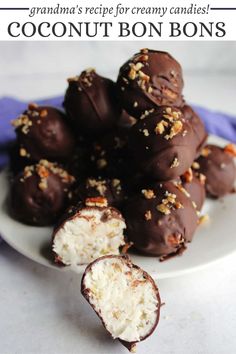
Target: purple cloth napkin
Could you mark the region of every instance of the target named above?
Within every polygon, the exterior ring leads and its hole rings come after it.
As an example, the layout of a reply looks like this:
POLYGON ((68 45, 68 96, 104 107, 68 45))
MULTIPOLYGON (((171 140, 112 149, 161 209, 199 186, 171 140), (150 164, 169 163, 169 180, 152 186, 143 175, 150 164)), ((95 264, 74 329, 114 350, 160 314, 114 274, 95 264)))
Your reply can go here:
MULTIPOLYGON (((0 99, 0 169, 6 165, 8 160, 7 148, 9 143, 15 139, 15 134, 13 129, 10 123, 12 119, 16 118, 20 114, 27 108, 27 102, 20 101, 16 99, 9 97, 4 97, 0 99)), ((196 106, 194 108, 204 122, 207 130, 210 133, 224 138, 232 142, 236 143, 236 118, 226 114, 214 112, 204 108, 196 106)), ((38 101, 34 101, 39 104, 50 105, 58 107, 62 107, 63 97, 59 96, 60 97, 56 97, 38 101)))

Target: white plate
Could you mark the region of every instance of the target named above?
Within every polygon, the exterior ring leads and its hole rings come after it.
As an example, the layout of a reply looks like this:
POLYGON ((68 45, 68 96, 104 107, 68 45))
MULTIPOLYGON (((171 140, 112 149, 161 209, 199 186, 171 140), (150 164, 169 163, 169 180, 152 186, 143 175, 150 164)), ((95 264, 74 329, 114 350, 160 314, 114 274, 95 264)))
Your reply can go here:
MULTIPOLYGON (((206 266, 227 256, 236 251, 235 219, 236 215, 236 199, 234 193, 220 200, 207 200, 204 206, 203 213, 207 213, 210 218, 209 222, 199 226, 192 242, 188 247, 187 251, 181 257, 176 257, 162 263, 156 257, 148 257, 136 255, 131 255, 132 261, 147 271, 155 278, 159 279, 173 277, 197 270, 206 266)), ((50 247, 52 228, 48 227, 34 227, 25 225, 12 219, 7 212, 6 203, 6 199, 8 191, 8 179, 7 172, 5 171, 0 174, 0 232, 4 240, 15 249, 27 257, 43 265, 63 271, 73 270, 80 274, 82 273, 85 267, 81 266, 72 269, 71 267, 58 267, 51 262, 50 247)), ((211 136, 209 142, 215 143, 224 146, 227 142, 221 138, 211 136)))

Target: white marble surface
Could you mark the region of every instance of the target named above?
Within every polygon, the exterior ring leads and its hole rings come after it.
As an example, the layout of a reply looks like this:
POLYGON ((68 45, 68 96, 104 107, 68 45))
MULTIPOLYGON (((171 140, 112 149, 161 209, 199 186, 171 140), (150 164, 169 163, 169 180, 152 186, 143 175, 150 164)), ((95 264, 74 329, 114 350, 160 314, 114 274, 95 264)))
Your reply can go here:
MULTIPOLYGON (((0 306, 0 353, 5 354, 115 354, 128 352, 117 342, 113 342, 106 334, 100 323, 80 294, 80 279, 73 273, 61 273, 36 264, 17 253, 3 242, 0 246, 0 281, 1 285, 0 306)), ((236 255, 228 258, 221 262, 202 271, 178 278, 158 281, 162 300, 166 304, 162 306, 160 324, 153 336, 138 346, 138 353, 163 354, 234 354, 236 350, 236 339, 235 335, 236 321, 236 255)), ((9 62, 4 69, 0 64, 0 97, 4 94, 10 94, 29 100, 39 97, 45 97, 56 94, 61 94, 65 88, 65 78, 69 73, 67 67, 60 70, 61 60, 55 60, 56 73, 46 73, 47 69, 41 68, 42 72, 36 71, 27 73, 27 65, 23 66, 20 74, 15 71, 11 56, 7 51, 9 62)), ((203 70, 192 72, 187 69, 185 92, 188 100, 215 109, 231 113, 235 113, 236 76, 232 74, 218 70, 208 74, 203 70)), ((105 74, 113 70, 101 66, 101 69, 105 74)), ((74 74, 75 58, 71 57, 73 63, 71 73, 74 74)), ((235 226, 226 224, 226 230, 235 226)), ((6 58, 3 49, 1 57, 6 58)), ((83 68, 78 65, 78 71, 83 68)), ((27 54, 21 53, 20 57, 27 54)))

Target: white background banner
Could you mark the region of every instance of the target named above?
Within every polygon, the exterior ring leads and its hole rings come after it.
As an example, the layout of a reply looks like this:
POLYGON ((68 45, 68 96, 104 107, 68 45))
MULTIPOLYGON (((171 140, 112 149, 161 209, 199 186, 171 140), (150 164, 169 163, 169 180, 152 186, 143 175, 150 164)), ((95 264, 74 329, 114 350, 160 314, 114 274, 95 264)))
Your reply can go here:
POLYGON ((0 0, 0 40, 119 40, 226 40, 236 40, 236 0, 215 0, 207 1, 202 0, 194 2, 187 0, 125 0, 72 0, 68 1, 32 0, 17 1, 7 0, 0 0))

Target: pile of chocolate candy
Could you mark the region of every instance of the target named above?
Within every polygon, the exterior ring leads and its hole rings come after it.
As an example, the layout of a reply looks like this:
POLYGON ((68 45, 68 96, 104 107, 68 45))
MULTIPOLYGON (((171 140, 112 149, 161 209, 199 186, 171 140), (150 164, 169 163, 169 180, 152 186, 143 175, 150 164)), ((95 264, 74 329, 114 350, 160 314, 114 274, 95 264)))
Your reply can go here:
POLYGON ((52 248, 54 259, 58 264, 72 266, 88 264, 83 277, 81 291, 101 319, 105 327, 113 338, 117 338, 132 352, 135 344, 149 336, 158 324, 161 302, 158 290, 152 278, 123 255, 128 250, 158 257, 163 260, 182 253, 186 248, 186 244, 191 241, 200 219, 200 212, 206 196, 217 198, 233 192, 236 172, 234 161, 236 150, 233 144, 229 144, 224 148, 206 144, 207 134, 201 119, 183 99, 183 80, 181 67, 175 59, 165 52, 143 49, 126 62, 120 69, 117 83, 98 75, 94 69, 83 71, 80 76, 70 78, 63 105, 66 113, 54 108, 30 104, 27 110, 13 121, 17 138, 16 143, 11 150, 11 167, 12 175, 10 199, 10 212, 17 220, 30 225, 54 225, 52 248))
POLYGON ((68 79, 68 85, 63 104, 65 113, 53 107, 41 107, 35 104, 30 104, 27 110, 12 122, 16 132, 17 140, 11 152, 11 167, 14 177, 11 187, 11 213, 17 219, 27 224, 42 226, 55 224, 53 247, 56 261, 65 265, 78 264, 85 264, 107 254, 118 255, 123 246, 132 245, 132 249, 143 254, 158 256, 162 260, 182 253, 192 238, 199 222, 199 214, 205 198, 205 190, 209 196, 217 198, 233 191, 235 178, 234 157, 236 153, 234 145, 230 144, 223 148, 206 144, 207 135, 202 121, 189 105, 184 102, 182 69, 178 62, 166 52, 143 49, 124 64, 120 69, 117 83, 98 75, 94 69, 83 71, 81 75, 68 79))

